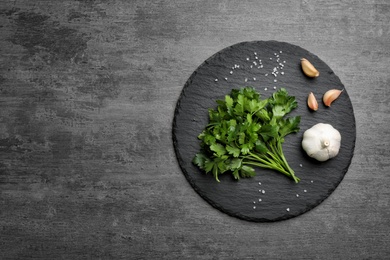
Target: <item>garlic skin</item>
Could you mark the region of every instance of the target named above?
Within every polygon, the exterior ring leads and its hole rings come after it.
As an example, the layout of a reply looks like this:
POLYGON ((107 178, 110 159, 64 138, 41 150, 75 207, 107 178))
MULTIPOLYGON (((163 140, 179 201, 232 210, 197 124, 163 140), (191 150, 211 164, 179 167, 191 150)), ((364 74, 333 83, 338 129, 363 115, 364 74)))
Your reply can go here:
POLYGON ((319 161, 323 162, 328 160, 338 155, 341 143, 341 135, 339 131, 329 124, 319 123, 308 129, 303 133, 302 148, 306 151, 307 155, 319 161))
POLYGON ((334 101, 340 96, 344 89, 342 90, 335 89, 331 89, 326 92, 323 97, 323 102, 325 105, 325 106, 329 107, 332 103, 334 101))
POLYGON ((319 76, 320 73, 319 72, 307 59, 303 58, 301 58, 301 66, 303 71, 306 76, 314 78, 319 76))

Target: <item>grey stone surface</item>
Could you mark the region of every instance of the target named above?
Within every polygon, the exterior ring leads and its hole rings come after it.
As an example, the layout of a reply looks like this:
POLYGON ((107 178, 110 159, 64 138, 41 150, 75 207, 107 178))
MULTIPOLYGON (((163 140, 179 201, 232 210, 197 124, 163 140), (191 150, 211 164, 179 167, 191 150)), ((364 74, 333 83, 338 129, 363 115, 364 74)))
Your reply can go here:
POLYGON ((390 175, 389 128, 390 2, 382 0, 342 1, 156 1, 41 1, 0 1, 0 258, 5 259, 237 259, 385 259, 390 255, 389 188, 390 175), (253 40, 278 40, 298 45, 317 55, 334 70, 348 90, 355 111, 357 134, 355 154, 346 176, 334 193, 315 209, 296 218, 274 223, 253 223, 230 217, 210 206, 192 189, 180 170, 175 157, 171 134, 174 109, 182 88, 190 75, 204 60, 223 48, 239 42, 253 40))

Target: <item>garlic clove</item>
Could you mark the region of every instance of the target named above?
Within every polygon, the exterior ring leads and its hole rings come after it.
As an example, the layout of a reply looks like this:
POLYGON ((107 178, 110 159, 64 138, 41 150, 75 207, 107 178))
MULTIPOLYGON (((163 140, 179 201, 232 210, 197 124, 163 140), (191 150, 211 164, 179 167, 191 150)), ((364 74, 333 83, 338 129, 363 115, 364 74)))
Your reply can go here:
POLYGON ((310 93, 307 100, 307 104, 310 109, 314 111, 317 111, 318 109, 318 103, 313 93, 314 92, 310 92, 310 93))
POLYGON ((319 76, 320 73, 319 72, 307 59, 303 58, 301 58, 301 66, 303 71, 306 76, 314 78, 319 76))
POLYGON ((343 91, 344 90, 332 89, 326 92, 323 97, 323 102, 325 105, 325 106, 329 107, 332 103, 334 101, 340 96, 343 91))

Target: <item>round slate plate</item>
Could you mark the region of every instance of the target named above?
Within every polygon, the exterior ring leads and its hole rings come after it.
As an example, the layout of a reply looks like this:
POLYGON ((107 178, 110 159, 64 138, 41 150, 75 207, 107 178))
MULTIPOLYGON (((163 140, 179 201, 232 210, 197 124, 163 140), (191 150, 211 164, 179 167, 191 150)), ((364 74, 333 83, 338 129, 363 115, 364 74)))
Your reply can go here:
POLYGON ((186 82, 176 106, 173 124, 173 142, 179 164, 186 178, 197 193, 214 207, 231 216, 250 221, 263 222, 285 220, 302 214, 317 206, 333 192, 342 180, 351 162, 355 145, 356 133, 355 119, 351 102, 344 86, 328 65, 313 54, 295 45, 274 41, 254 41, 239 43, 221 50, 201 64, 186 82), (282 174, 271 170, 256 168, 256 177, 235 181, 229 172, 220 177, 220 183, 216 182, 212 174, 206 174, 192 164, 193 157, 199 150, 200 142, 197 138, 208 122, 208 108, 216 108, 216 99, 222 99, 234 88, 239 88, 252 85, 264 98, 269 96, 277 89, 284 87, 289 94, 295 96, 299 107, 287 116, 301 115, 300 133, 288 135, 283 146, 285 157, 301 181, 297 184, 282 174), (308 157, 300 146, 304 131, 319 122, 331 124, 341 132, 342 140, 339 155, 333 159, 320 163, 308 157), (320 71, 320 76, 314 79, 306 77, 301 70, 300 60, 303 56, 307 59, 320 71), (345 89, 340 97, 329 107, 325 107, 322 102, 322 96, 328 89, 345 89), (319 110, 313 113, 307 108, 306 101, 310 91, 315 94, 319 104, 319 110), (276 78, 271 72, 278 72, 276 78))

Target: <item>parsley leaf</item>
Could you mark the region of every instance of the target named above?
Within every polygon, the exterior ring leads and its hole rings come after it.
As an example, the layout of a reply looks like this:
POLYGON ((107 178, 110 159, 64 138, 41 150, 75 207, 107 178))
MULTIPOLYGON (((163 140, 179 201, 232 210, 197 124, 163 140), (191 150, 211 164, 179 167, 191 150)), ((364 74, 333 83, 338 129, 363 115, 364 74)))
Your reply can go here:
POLYGON ((261 167, 275 170, 282 173, 291 178, 296 182, 299 182, 299 178, 295 176, 294 172, 288 164, 283 152, 282 145, 285 136, 299 131, 300 116, 286 118, 286 115, 297 107, 297 102, 294 96, 289 96, 287 91, 283 88, 273 93, 272 97, 262 99, 260 94, 252 87, 246 87, 239 89, 232 89, 230 95, 226 95, 224 100, 216 100, 217 106, 215 109, 209 108, 209 123, 198 137, 201 141, 201 151, 194 156, 193 161, 194 164, 207 173, 212 173, 215 179, 219 182, 218 176, 229 170, 236 180, 247 177, 252 177, 256 174, 254 167, 261 167))

